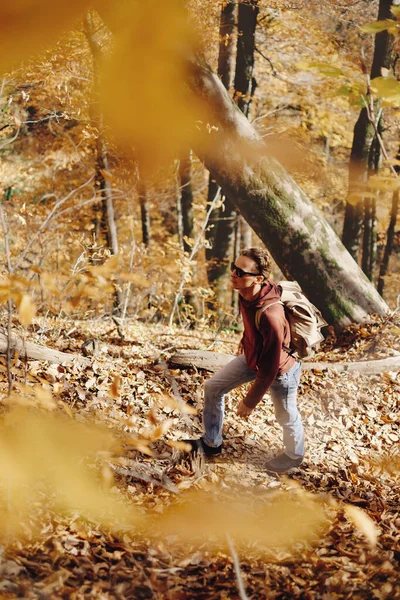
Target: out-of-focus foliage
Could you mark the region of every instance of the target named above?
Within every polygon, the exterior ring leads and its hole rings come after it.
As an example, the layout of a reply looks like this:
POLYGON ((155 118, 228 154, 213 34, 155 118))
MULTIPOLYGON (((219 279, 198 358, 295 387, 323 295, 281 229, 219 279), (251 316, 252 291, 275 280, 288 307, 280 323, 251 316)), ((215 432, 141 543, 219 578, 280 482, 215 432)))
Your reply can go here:
MULTIPOLYGON (((38 526, 37 518, 45 506, 61 512, 78 511, 81 516, 109 526, 118 521, 129 525, 135 521, 134 512, 117 501, 101 484, 100 469, 93 468, 98 453, 110 453, 114 442, 109 432, 105 429, 90 427, 49 412, 57 406, 46 389, 38 389, 34 398, 38 404, 48 410, 39 412, 32 410, 35 402, 16 395, 9 398, 8 403, 31 405, 31 409, 19 407, 4 415, 0 423, 1 436, 0 469, 0 534, 11 539, 24 533, 25 528, 38 526)), ((104 480, 110 482, 104 470, 104 480)))
POLYGON ((72 26, 74 22, 78 19, 91 3, 85 0, 72 0, 68 2, 61 2, 56 4, 51 0, 6 0, 0 4, 0 73, 7 69, 18 66, 21 60, 25 60, 32 57, 35 53, 48 47, 56 41, 59 35, 72 26))

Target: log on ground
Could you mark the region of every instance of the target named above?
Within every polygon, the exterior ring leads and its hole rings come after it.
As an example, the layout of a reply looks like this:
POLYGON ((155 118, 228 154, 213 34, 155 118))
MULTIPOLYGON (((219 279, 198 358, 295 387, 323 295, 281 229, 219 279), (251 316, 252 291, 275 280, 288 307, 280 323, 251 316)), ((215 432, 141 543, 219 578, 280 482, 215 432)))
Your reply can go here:
MULTIPOLYGON (((383 372, 396 371, 400 371, 400 355, 382 359, 353 362, 303 362, 303 369, 324 371, 330 369, 341 372, 358 372, 364 375, 375 375, 383 372)), ((230 355, 208 351, 186 350, 178 350, 169 360, 170 366, 184 368, 196 368, 214 372, 223 367, 235 357, 230 355)))
MULTIPOLYGON (((12 336, 10 342, 11 349, 13 354, 17 353, 21 358, 25 358, 46 361, 53 363, 60 364, 80 363, 81 364, 90 364, 90 360, 80 355, 62 352, 45 346, 22 340, 15 336, 12 336)), ((4 333, 0 333, 0 354, 7 354, 8 338, 4 333)))

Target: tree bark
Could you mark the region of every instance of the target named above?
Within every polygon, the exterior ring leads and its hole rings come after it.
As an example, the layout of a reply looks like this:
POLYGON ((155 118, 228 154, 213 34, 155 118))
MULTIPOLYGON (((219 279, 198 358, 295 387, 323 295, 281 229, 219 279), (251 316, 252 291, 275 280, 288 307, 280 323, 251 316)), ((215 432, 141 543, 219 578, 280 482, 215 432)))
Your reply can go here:
POLYGON ((237 4, 236 0, 227 0, 223 5, 221 9, 219 36, 218 73, 225 88, 229 90, 232 86, 234 57, 234 44, 235 30, 236 8, 237 4))
POLYGON ((239 2, 238 11, 238 32, 237 47, 236 66, 234 86, 235 90, 234 99, 236 103, 243 113, 248 117, 252 98, 254 93, 255 85, 253 74, 254 64, 255 33, 257 21, 257 17, 259 12, 258 0, 243 0, 239 2))
MULTIPOLYGON (((194 221, 193 198, 192 173, 192 151, 190 150, 185 157, 181 157, 179 165, 180 197, 180 203, 182 219, 182 241, 181 245, 186 253, 190 256, 193 247, 185 240, 190 239, 194 241, 194 221)), ((188 289, 185 293, 185 304, 193 310, 186 311, 188 317, 192 324, 196 321, 196 317, 200 312, 200 307, 197 296, 188 289)), ((194 266, 191 273, 192 281, 196 276, 196 270, 194 266)))
MULTIPOLYGON (((21 358, 26 358, 45 361, 58 364, 68 364, 76 362, 76 363, 84 365, 90 365, 91 361, 89 359, 77 354, 73 354, 61 352, 48 347, 30 342, 23 342, 18 338, 12 335, 10 345, 11 352, 17 352, 21 358)), ((0 354, 3 354, 7 352, 7 344, 8 336, 0 332, 0 354)))
MULTIPOLYGON (((107 175, 109 172, 109 162, 107 146, 104 135, 103 119, 101 114, 92 110, 94 119, 98 132, 96 143, 96 171, 95 184, 98 188, 102 197, 102 215, 100 220, 102 233, 104 232, 106 240, 106 244, 112 254, 118 254, 119 250, 118 243, 118 236, 115 218, 112 189, 111 183, 107 175)), ((100 62, 102 54, 101 45, 96 38, 96 31, 90 11, 86 15, 84 22, 84 28, 88 43, 92 53, 93 61, 95 96, 98 98, 99 94, 100 72, 100 62)), ((117 316, 120 314, 122 306, 122 296, 120 290, 115 286, 113 315, 117 316)))
POLYGON ((386 244, 383 257, 381 262, 378 283, 378 293, 383 294, 384 287, 385 283, 385 277, 387 273, 389 264, 390 257, 393 249, 394 243, 394 237, 398 211, 399 207, 399 190, 395 190, 392 197, 392 204, 389 224, 386 237, 386 244))
MULTIPOLYGON (((400 355, 396 356, 383 359, 345 363, 315 362, 303 362, 302 365, 304 370, 313 370, 324 371, 330 369, 341 372, 358 372, 364 375, 375 375, 383 372, 396 371, 400 369, 400 355)), ((223 367, 236 356, 208 351, 186 350, 180 350, 168 360, 170 365, 174 367, 191 368, 196 368, 214 372, 223 367)))
MULTIPOLYGON (((217 302, 223 305, 225 292, 223 281, 229 265, 233 236, 233 228, 237 216, 235 206, 225 196, 224 203, 224 210, 220 207, 216 208, 212 213, 209 220, 209 226, 206 231, 206 239, 208 243, 206 249, 207 275, 210 285, 214 285, 217 302)), ((229 90, 232 84, 234 70, 235 30, 236 9, 237 5, 236 0, 229 0, 223 4, 220 18, 219 41, 218 74, 225 88, 229 90)), ((218 186, 210 174, 208 192, 208 203, 212 202, 218 192, 218 186)))
MULTIPOLYGON (((237 46, 236 65, 234 87, 234 100, 247 118, 249 117, 250 107, 256 86, 256 81, 254 77, 254 66, 255 36, 257 23, 257 19, 259 11, 259 0, 243 0, 239 2, 238 11, 238 31, 237 46)), ((237 231, 236 235, 240 235, 240 249, 251 247, 252 243, 252 230, 249 224, 239 215, 237 221, 237 231)), ((234 254, 235 261, 239 254, 234 254)))
POLYGON ((138 185, 138 192, 139 200, 141 215, 142 237, 142 241, 144 245, 149 249, 150 245, 150 212, 146 186, 144 182, 139 178, 138 185))
POLYGON ((364 320, 369 313, 386 314, 389 309, 383 300, 344 247, 332 229, 325 221, 293 179, 275 159, 267 156, 265 144, 250 123, 232 101, 219 79, 207 65, 192 60, 189 82, 194 93, 199 95, 208 105, 212 111, 211 117, 218 130, 206 138, 197 138, 195 149, 215 179, 267 247, 285 276, 298 280, 304 291, 313 303, 318 306, 327 321, 338 327, 364 320))
MULTIPOLYGON (((365 189, 368 176, 368 168, 373 162, 378 166, 380 158, 380 149, 379 144, 373 144, 375 137, 372 123, 369 121, 366 108, 362 108, 354 129, 353 141, 349 166, 349 194, 355 193, 360 194, 360 201, 355 204, 347 202, 345 212, 342 241, 354 259, 358 260, 363 224, 363 204, 362 193, 365 189)), ((371 71, 371 79, 380 76, 382 67, 390 69, 393 64, 393 53, 394 37, 385 30, 376 34, 375 38, 374 53, 371 71)), ((390 10, 394 0, 379 0, 378 20, 393 19, 390 10)), ((367 256, 363 263, 370 263, 367 256)), ((371 233, 366 233, 367 239, 371 233)))
POLYGON ((190 253, 191 251, 191 246, 185 241, 185 237, 193 240, 194 234, 193 193, 192 180, 192 154, 190 150, 188 154, 180 159, 179 172, 181 191, 180 198, 181 196, 182 223, 183 245, 184 251, 190 253))

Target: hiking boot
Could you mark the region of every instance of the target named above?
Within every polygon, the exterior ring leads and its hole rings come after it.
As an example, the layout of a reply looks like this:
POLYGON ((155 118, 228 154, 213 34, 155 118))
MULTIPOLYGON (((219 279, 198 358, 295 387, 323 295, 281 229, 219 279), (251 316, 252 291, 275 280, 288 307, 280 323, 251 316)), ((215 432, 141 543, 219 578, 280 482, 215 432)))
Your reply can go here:
POLYGON ((283 473, 301 465, 303 461, 303 456, 295 459, 290 458, 286 453, 282 453, 266 463, 267 470, 272 472, 279 473, 283 473))
POLYGON ((186 443, 189 444, 192 448, 190 452, 194 454, 197 453, 201 453, 207 456, 211 456, 220 454, 222 449, 222 445, 215 447, 208 446, 203 440, 204 439, 200 438, 195 440, 182 440, 186 443))

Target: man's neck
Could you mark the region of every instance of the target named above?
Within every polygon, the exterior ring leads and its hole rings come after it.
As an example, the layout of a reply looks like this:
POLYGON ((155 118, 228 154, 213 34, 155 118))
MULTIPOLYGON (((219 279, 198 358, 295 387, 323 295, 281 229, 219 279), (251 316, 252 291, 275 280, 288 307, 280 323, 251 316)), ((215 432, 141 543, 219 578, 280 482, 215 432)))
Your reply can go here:
POLYGON ((256 299, 260 294, 261 289, 261 285, 257 284, 256 285, 239 291, 239 293, 242 297, 244 299, 248 301, 251 301, 256 299))

